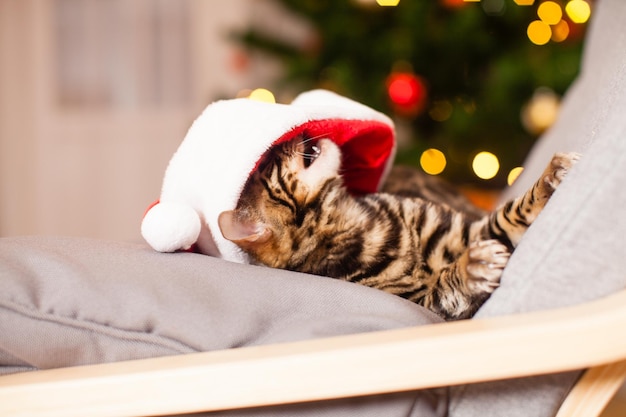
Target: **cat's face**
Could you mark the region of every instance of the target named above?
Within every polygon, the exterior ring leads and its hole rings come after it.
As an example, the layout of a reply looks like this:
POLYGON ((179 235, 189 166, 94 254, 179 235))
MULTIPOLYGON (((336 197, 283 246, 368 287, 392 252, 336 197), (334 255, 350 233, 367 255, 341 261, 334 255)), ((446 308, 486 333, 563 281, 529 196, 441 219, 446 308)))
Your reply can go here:
POLYGON ((310 139, 299 137, 288 142, 275 146, 264 155, 258 167, 245 185, 236 209, 221 213, 218 222, 223 236, 237 244, 256 260, 267 265, 283 268, 293 252, 294 245, 302 242, 314 227, 311 223, 311 214, 320 209, 318 205, 323 203, 329 190, 335 189, 342 184, 339 172, 341 164, 341 153, 337 145, 328 139, 310 139))

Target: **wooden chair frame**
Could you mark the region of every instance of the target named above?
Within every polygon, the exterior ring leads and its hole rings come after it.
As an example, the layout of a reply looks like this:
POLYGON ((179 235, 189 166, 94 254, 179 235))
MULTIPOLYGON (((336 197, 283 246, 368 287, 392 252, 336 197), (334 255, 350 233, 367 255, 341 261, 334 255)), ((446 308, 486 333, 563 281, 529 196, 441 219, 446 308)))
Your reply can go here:
POLYGON ((470 320, 298 342, 58 369, 21 373, 0 377, 0 415, 39 417, 67 417, 88 415, 93 417, 158 415, 262 406, 379 394, 535 375, 588 368, 562 405, 557 417, 598 416, 626 378, 626 289, 617 293, 599 300, 571 307, 495 318, 470 320), (428 357, 429 361, 415 361, 414 357, 428 357))

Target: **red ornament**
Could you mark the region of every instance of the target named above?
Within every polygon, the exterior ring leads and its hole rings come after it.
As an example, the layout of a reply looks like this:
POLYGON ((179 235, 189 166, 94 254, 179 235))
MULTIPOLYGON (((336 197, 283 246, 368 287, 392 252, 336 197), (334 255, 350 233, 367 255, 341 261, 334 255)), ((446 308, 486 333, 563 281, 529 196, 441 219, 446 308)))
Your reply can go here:
POLYGON ((405 116, 414 116, 418 114, 422 111, 426 103, 427 91, 425 84, 422 78, 412 73, 392 73, 387 79, 387 91, 394 110, 398 113, 405 116))

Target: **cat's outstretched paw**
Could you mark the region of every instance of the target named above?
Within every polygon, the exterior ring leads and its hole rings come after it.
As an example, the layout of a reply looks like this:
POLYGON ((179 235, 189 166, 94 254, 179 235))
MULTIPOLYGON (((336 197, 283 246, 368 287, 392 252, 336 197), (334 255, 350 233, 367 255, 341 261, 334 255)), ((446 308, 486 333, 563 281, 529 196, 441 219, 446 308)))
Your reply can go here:
POLYGON ((491 293, 499 286, 500 278, 510 256, 510 253, 506 246, 496 240, 483 240, 471 243, 468 249, 468 262, 466 268, 468 278, 467 285, 472 292, 479 293, 491 293))
POLYGON ((549 197, 559 185, 568 172, 580 158, 580 154, 576 153, 556 153, 553 157, 550 163, 544 172, 543 181, 542 185, 545 187, 544 191, 549 197))

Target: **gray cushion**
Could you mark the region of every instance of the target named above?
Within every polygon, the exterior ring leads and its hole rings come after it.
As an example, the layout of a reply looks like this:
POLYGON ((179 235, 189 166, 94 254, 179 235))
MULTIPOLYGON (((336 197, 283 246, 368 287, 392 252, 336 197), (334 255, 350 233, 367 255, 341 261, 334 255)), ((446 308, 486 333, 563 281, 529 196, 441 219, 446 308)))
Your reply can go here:
MULTIPOLYGON (((404 300, 376 290, 336 280, 273 269, 232 263, 202 255, 186 253, 168 254, 157 253, 147 246, 73 238, 45 237, 0 238, 0 374, 21 371, 125 360, 297 340, 434 323, 441 320, 429 311, 404 300)), ((230 413, 236 415, 309 415, 325 410, 330 415, 407 415, 411 412, 426 416, 437 415, 437 409, 443 410, 447 400, 445 390, 440 393, 428 392, 324 403, 319 406, 286 407, 230 413)))

